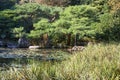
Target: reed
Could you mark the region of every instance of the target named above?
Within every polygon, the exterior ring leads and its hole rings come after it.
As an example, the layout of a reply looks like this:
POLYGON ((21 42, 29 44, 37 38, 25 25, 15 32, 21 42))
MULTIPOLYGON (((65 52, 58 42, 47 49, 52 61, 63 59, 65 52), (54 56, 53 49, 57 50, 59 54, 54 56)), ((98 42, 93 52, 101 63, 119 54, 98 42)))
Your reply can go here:
POLYGON ((120 80, 120 54, 119 49, 120 51, 120 45, 118 44, 97 44, 95 45, 90 45, 85 48, 82 52, 77 52, 71 55, 70 54, 70 58, 64 61, 57 63, 59 62, 41 62, 34 62, 31 66, 30 68, 24 68, 21 70, 17 70, 16 68, 12 69, 7 72, 1 72, 0 74, 0 78, 3 80, 120 80))

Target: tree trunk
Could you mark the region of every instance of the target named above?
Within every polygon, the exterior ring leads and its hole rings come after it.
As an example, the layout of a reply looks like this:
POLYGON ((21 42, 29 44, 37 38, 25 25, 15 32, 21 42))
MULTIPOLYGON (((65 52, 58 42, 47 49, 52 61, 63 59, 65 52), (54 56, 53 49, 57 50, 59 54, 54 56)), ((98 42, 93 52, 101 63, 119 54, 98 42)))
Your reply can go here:
POLYGON ((43 35, 44 47, 48 47, 46 48, 50 47, 49 44, 50 44, 49 41, 49 37, 47 33, 43 35))
POLYGON ((77 34, 75 34, 75 37, 74 46, 78 45, 77 44, 77 34))
POLYGON ((71 44, 71 34, 67 34, 67 45, 70 46, 71 44))

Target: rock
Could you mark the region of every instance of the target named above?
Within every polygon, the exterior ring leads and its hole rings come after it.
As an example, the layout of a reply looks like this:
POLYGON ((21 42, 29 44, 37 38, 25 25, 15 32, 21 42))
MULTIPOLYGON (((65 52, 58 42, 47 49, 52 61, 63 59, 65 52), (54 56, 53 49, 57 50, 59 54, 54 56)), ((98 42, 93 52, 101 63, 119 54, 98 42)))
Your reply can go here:
POLYGON ((6 43, 4 41, 0 41, 0 47, 6 47, 6 43))
POLYGON ((70 50, 75 51, 80 51, 84 49, 86 47, 80 46, 75 46, 70 50))
POLYGON ((67 51, 71 53, 72 51, 72 49, 67 49, 67 51))
POLYGON ((3 42, 1 40, 0 42, 0 46, 3 46, 3 42))
POLYGON ((39 46, 29 46, 29 49, 39 49, 41 47, 39 46))
POLYGON ((75 46, 70 49, 67 49, 67 51, 71 53, 73 51, 81 51, 86 48, 83 46, 75 46))
POLYGON ((21 37, 20 39, 19 37, 18 43, 18 47, 23 48, 28 48, 29 47, 29 43, 27 39, 25 37, 21 37))

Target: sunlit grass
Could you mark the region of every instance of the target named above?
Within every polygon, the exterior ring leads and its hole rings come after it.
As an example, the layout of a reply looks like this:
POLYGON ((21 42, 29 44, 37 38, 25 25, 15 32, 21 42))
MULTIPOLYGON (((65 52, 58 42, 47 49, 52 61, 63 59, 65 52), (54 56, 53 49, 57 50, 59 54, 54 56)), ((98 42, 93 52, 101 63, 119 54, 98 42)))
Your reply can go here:
POLYGON ((6 72, 1 72, 0 74, 0 78, 4 80, 120 80, 120 45, 116 44, 98 44, 96 45, 89 45, 86 49, 81 52, 77 52, 71 55, 69 59, 62 62, 42 62, 44 63, 38 62, 34 62, 30 68, 24 68, 21 70, 17 70, 16 68, 12 68, 10 71, 6 72))

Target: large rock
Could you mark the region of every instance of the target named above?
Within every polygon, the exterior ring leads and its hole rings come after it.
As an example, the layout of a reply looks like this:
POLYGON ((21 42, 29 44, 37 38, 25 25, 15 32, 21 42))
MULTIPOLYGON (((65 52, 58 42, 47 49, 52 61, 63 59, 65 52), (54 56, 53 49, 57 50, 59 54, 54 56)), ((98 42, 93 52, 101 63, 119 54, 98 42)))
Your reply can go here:
POLYGON ((29 49, 39 49, 41 47, 39 46, 29 46, 29 49))
POLYGON ((72 46, 72 51, 81 51, 86 48, 82 46, 74 46, 73 48, 72 46))
POLYGON ((5 41, 0 40, 0 47, 6 47, 7 45, 5 42, 5 41))
POLYGON ((21 48, 28 48, 29 46, 29 41, 26 39, 28 38, 22 37, 20 39, 19 37, 18 43, 18 47, 21 48))
POLYGON ((0 46, 3 46, 3 41, 0 41, 0 46))
POLYGON ((67 49, 68 52, 77 51, 81 51, 86 48, 83 46, 74 46, 70 49, 67 49))

